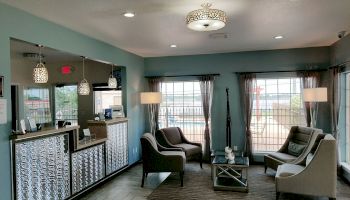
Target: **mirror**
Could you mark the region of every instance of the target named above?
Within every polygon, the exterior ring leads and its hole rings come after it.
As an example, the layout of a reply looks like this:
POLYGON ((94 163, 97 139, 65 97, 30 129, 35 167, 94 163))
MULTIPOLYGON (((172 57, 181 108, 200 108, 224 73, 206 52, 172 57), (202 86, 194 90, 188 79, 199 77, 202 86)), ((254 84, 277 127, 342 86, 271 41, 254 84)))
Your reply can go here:
POLYGON ((39 47, 34 44, 15 39, 11 39, 10 43, 11 47, 11 93, 13 105, 12 109, 13 117, 13 122, 12 126, 13 130, 19 130, 19 123, 21 119, 31 119, 31 125, 27 124, 27 130, 31 130, 34 121, 38 128, 48 126, 57 126, 60 120, 60 124, 66 124, 62 121, 70 122, 73 125, 80 125, 80 131, 87 128, 87 120, 93 120, 97 113, 104 112, 105 109, 115 105, 123 105, 122 96, 123 92, 122 80, 125 76, 125 67, 117 66, 113 66, 113 75, 117 80, 117 88, 113 89, 108 88, 108 79, 112 72, 112 64, 105 62, 98 61, 88 58, 85 59, 85 78, 90 85, 90 94, 85 96, 77 95, 78 85, 83 79, 83 60, 81 56, 76 55, 46 47, 42 48, 41 58, 48 71, 49 77, 47 83, 34 83, 33 78, 33 69, 38 63, 40 58, 39 53, 39 47))

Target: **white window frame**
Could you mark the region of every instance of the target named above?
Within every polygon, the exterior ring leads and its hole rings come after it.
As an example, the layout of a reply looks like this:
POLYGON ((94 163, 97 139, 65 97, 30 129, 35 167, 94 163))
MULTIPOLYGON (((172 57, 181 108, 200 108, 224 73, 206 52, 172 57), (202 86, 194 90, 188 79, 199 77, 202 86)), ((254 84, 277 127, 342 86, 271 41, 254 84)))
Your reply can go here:
MULTIPOLYGON (((283 144, 288 135, 290 127, 282 129, 280 124, 277 124, 278 128, 277 129, 277 134, 280 136, 277 139, 276 144, 273 143, 267 144, 267 137, 258 137, 254 135, 259 133, 253 131, 257 131, 257 127, 262 124, 257 123, 257 118, 254 118, 255 115, 252 112, 252 116, 251 127, 252 132, 253 154, 259 154, 267 152, 272 152, 278 150, 283 144), (267 147, 263 148, 264 147, 259 147, 259 143, 265 142, 267 146, 272 145, 274 146, 270 148, 267 147)), ((288 79, 292 79, 297 78, 295 74, 286 73, 284 74, 261 74, 257 77, 257 81, 265 80, 288 79)), ((299 90, 300 98, 300 102, 299 102, 302 107, 300 108, 300 112, 303 113, 299 120, 303 120, 304 123, 300 124, 295 124, 296 125, 301 125, 305 126, 306 122, 304 114, 304 102, 302 101, 301 84, 302 84, 300 79, 300 87, 295 91, 299 90)), ((266 120, 265 118, 267 124, 272 120, 271 117, 275 116, 279 117, 284 115, 265 114, 266 120)), ((271 129, 268 125, 261 128, 263 134, 264 131, 271 131, 266 129, 271 129)), ((289 118, 293 117, 290 114, 286 113, 285 118, 289 117, 289 118)), ((284 94, 288 94, 290 95, 294 93, 290 89, 289 93, 281 93, 284 94)), ((278 90, 278 84, 277 89, 276 95, 281 94, 278 90)), ((255 104, 252 109, 255 109, 255 104)), ((269 91, 268 94, 272 94, 269 91)), ((290 126, 294 125, 294 124, 290 124, 290 126)), ((288 104, 291 106, 291 103, 288 104)), ((267 112, 267 110, 264 111, 267 112)), ((282 110, 277 110, 280 111, 282 110)))
POLYGON ((161 83, 162 101, 160 105, 159 118, 159 128, 163 128, 173 126, 177 126, 181 128, 184 134, 187 139, 193 142, 197 142, 204 143, 204 134, 205 122, 203 113, 203 109, 200 90, 199 81, 195 80, 175 80, 173 81, 166 81, 161 83), (193 102, 192 102, 191 106, 185 106, 186 102, 185 98, 182 98, 182 102, 175 103, 175 84, 177 85, 182 84, 182 89, 178 90, 180 96, 182 91, 182 97, 187 94, 184 93, 189 91, 187 86, 185 90, 185 85, 190 85, 190 83, 197 84, 198 82, 198 86, 195 90, 195 85, 193 85, 192 91, 187 98, 187 101, 192 98, 193 102), (196 99, 200 98, 200 103, 194 99, 196 99), (173 85, 171 89, 165 88, 173 85), (192 115, 185 113, 192 112, 192 115), (167 100, 173 98, 173 101, 167 100), (170 116, 168 112, 172 112, 170 116))

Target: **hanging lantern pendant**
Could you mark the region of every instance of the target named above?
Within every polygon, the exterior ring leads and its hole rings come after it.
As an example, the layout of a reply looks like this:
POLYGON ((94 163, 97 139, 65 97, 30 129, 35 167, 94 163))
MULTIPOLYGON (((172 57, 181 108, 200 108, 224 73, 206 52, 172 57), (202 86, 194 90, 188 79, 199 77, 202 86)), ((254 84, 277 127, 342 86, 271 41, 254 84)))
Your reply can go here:
POLYGON ((48 81, 48 71, 44 64, 43 65, 41 58, 42 60, 42 55, 41 50, 42 46, 41 45, 37 45, 39 46, 39 62, 33 70, 33 79, 34 83, 47 83, 48 81))

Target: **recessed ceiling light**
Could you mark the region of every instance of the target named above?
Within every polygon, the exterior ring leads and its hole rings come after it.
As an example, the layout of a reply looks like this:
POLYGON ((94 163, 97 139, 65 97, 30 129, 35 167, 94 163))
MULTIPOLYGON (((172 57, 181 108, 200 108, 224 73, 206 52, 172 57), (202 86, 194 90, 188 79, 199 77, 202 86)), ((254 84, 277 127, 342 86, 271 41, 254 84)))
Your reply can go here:
POLYGON ((275 36, 274 39, 283 39, 283 36, 281 35, 277 35, 279 36, 275 36))
POLYGON ((135 16, 135 13, 131 12, 127 12, 122 15, 126 16, 124 17, 131 18, 135 16))
POLYGON ((178 46, 174 44, 173 44, 169 46, 172 48, 176 48, 178 46))

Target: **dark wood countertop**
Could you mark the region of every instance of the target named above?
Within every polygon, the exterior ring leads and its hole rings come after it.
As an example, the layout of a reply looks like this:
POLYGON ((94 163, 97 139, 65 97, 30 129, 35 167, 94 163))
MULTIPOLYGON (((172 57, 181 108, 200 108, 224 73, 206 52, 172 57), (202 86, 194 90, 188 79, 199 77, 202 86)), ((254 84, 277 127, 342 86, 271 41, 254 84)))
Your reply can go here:
POLYGON ((88 120, 87 123, 88 121, 88 125, 106 126, 122 122, 128 121, 128 119, 126 118, 113 118, 115 119, 103 120, 88 120))
POLYGON ((61 128, 53 127, 43 128, 42 130, 34 132, 32 132, 24 134, 14 134, 10 136, 10 139, 15 141, 19 141, 23 140, 34 139, 49 136, 51 136, 64 133, 69 131, 76 130, 77 130, 81 127, 79 126, 68 126, 61 128))

